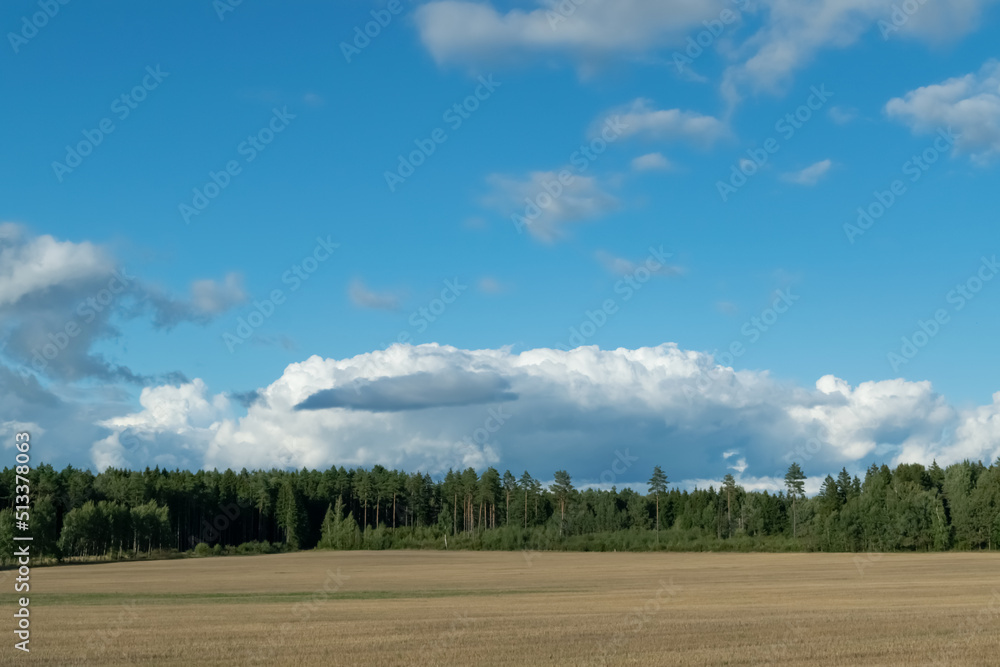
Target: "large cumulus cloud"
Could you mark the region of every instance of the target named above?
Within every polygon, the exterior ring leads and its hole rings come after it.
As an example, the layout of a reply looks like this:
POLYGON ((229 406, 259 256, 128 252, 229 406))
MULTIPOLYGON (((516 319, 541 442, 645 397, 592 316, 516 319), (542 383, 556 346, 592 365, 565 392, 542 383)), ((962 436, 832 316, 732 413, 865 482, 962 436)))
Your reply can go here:
POLYGON ((509 349, 467 350, 433 344, 417 346, 400 345, 346 359, 314 357, 288 366, 280 378, 261 390, 244 415, 234 416, 231 403, 199 382, 144 391, 141 411, 104 422, 115 433, 94 447, 95 462, 108 462, 116 434, 139 434, 156 455, 201 462, 205 467, 309 467, 379 465, 439 473, 451 467, 494 465, 544 476, 565 467, 583 484, 611 481, 620 484, 642 482, 655 464, 663 465, 675 481, 719 478, 732 469, 750 487, 774 488, 791 459, 799 461, 810 475, 823 475, 845 466, 857 470, 874 461, 953 462, 967 457, 991 460, 1000 452, 1000 393, 991 405, 965 411, 952 406, 927 383, 897 379, 852 385, 827 375, 808 388, 774 380, 767 372, 737 371, 717 364, 711 356, 666 344, 653 348, 605 350, 587 346, 568 351, 536 349, 516 353, 509 349))

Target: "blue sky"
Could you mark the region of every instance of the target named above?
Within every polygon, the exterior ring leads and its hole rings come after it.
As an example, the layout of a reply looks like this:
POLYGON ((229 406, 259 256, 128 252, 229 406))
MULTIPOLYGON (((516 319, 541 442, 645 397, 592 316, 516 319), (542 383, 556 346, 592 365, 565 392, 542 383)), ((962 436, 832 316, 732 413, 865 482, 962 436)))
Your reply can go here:
POLYGON ((7 43, 0 55, 4 93, 0 292, 4 433, 28 425, 44 433, 49 461, 79 465, 392 465, 440 470, 464 464, 547 470, 573 451, 577 477, 596 483, 622 432, 643 457, 633 483, 658 461, 684 480, 715 480, 740 459, 746 484, 767 486, 791 452, 813 437, 824 446, 805 466, 814 475, 875 462, 998 456, 1000 441, 994 402, 1000 284, 985 280, 971 299, 952 291, 993 272, 997 156, 1000 151, 1000 68, 995 61, 999 10, 986 0, 901 7, 890 2, 705 3, 587 0, 579 4, 352 1, 346 5, 180 2, 161 8, 118 3, 95 13, 74 4, 8 2, 0 12, 7 43), (77 316, 77 304, 101 292, 115 266, 135 276, 130 288, 45 368, 32 367, 33 354, 77 316), (488 399, 458 406, 447 398, 467 384, 534 403, 522 423, 462 449, 488 399), (440 407, 293 409, 309 395, 351 383, 381 399, 414 391, 443 397, 440 407), (699 389, 698 409, 664 398, 697 373, 725 376, 699 389), (246 395, 266 395, 288 390, 288 411, 256 419, 246 395), (846 229, 895 182, 894 202, 861 234, 846 229), (282 302, 244 337, 237 330, 277 289, 282 302), (421 145, 435 147, 402 183, 386 180, 421 145), (620 124, 601 154, 579 158, 609 120, 620 124), (572 335, 610 299, 615 310, 586 336, 572 335), (198 214, 189 214, 213 176, 225 184, 198 214), (547 205, 521 229, 510 216, 525 213, 525 197, 547 205), (656 398, 640 397, 641 375, 661 373, 656 398), (288 428, 287 452, 268 455, 266 440, 288 428), (540 350, 597 345, 605 356, 561 351, 550 358, 540 350), (97 143, 76 167, 66 152, 80 144, 97 143), (719 186, 742 168, 746 183, 721 195, 719 186), (525 354, 548 359, 540 375, 525 371, 525 354), (379 352, 395 341, 446 346, 379 352), (778 121, 796 112, 806 119, 790 131, 778 121), (417 377, 418 381, 379 386, 379 377, 417 377), (906 359, 903 339, 924 344, 906 359), (776 444, 769 428, 790 419, 776 444), (540 201, 546 183, 562 192, 540 201), (627 291, 621 280, 650 277, 627 291), (679 69, 676 53, 696 55, 679 69), (949 126, 956 138, 934 144, 949 126), (305 263, 307 280, 289 278, 305 263), (736 342, 742 354, 720 356, 736 342), (773 303, 792 304, 775 317, 773 303), (760 167, 743 161, 767 154, 760 167))

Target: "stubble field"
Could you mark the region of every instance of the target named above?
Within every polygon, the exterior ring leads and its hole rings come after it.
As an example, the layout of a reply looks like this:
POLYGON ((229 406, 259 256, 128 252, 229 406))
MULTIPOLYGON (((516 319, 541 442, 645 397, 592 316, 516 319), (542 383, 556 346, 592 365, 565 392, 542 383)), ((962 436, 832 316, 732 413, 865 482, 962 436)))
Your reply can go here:
POLYGON ((349 665, 747 665, 784 664, 839 665, 996 665, 1000 651, 1000 560, 991 553, 862 555, 842 554, 690 554, 434 552, 390 552, 309 552, 283 555, 64 566, 33 570, 31 591, 32 653, 16 655, 10 639, 0 651, 3 664, 64 665, 349 665))

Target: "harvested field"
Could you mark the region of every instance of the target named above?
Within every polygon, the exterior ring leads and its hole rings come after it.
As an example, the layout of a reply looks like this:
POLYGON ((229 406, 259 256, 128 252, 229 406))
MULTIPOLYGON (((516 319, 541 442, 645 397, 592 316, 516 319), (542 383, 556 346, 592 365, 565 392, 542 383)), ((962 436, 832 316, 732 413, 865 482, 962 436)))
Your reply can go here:
POLYGON ((32 655, 16 655, 9 640, 2 650, 2 664, 69 665, 417 665, 748 665, 781 664, 844 665, 996 664, 1000 649, 1000 560, 992 553, 902 554, 771 554, 565 553, 392 551, 388 552, 307 552, 283 555, 61 566, 33 570, 31 591, 32 655))

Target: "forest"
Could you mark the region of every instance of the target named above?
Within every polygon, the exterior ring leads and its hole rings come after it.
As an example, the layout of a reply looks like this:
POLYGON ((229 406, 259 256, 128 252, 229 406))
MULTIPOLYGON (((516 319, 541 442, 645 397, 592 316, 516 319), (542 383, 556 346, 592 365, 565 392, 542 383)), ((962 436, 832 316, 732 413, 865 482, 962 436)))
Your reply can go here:
MULTIPOLYGON (((425 473, 373 468, 284 471, 107 470, 96 475, 84 468, 40 466, 30 471, 30 528, 34 554, 52 560, 146 558, 264 553, 304 549, 396 549, 403 548, 509 550, 846 551, 925 551, 990 549, 1000 538, 1000 459, 989 467, 968 461, 947 466, 911 464, 870 466, 862 480, 843 469, 836 478, 827 475, 817 496, 804 495, 805 474, 795 462, 788 468, 782 492, 747 491, 729 474, 719 487, 688 491, 670 487, 668 476, 656 465, 642 494, 630 488, 576 489, 566 471, 557 471, 547 487, 526 471, 520 476, 494 469, 450 471, 438 480, 425 473)), ((15 469, 1 472, 0 557, 8 564, 13 550, 15 469)))

